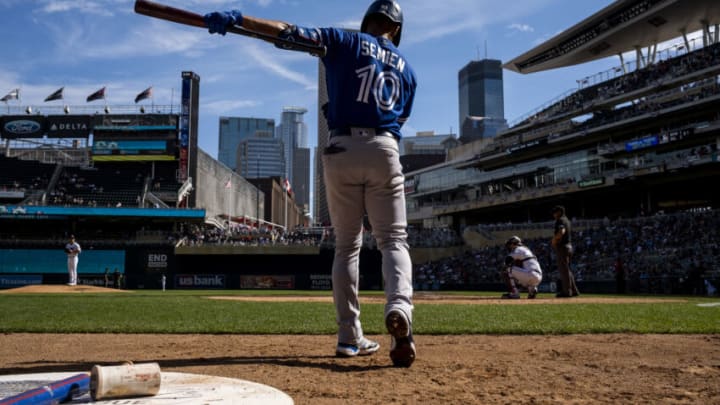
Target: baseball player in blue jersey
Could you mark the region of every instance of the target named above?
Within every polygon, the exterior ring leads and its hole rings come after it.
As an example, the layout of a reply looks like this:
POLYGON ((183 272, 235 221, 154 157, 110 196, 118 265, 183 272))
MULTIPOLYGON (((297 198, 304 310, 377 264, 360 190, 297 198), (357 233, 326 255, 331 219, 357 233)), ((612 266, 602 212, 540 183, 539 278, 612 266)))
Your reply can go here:
POLYGON ((321 59, 325 67, 329 102, 325 109, 328 125, 331 131, 329 143, 323 152, 324 176, 331 221, 336 237, 335 254, 332 271, 333 293, 338 325, 337 356, 351 356, 374 354, 379 348, 378 343, 364 337, 360 319, 360 309, 358 297, 359 279, 359 255, 362 243, 363 216, 367 213, 373 234, 382 253, 382 269, 385 282, 386 303, 384 312, 386 327, 391 337, 390 358, 396 367, 409 367, 417 355, 412 333, 412 268, 407 241, 404 178, 399 158, 398 142, 402 135, 400 129, 410 115, 417 84, 415 75, 409 63, 399 50, 403 20, 402 12, 398 3, 392 0, 377 0, 370 5, 362 21, 360 33, 333 28, 303 28, 280 21, 244 16, 237 10, 205 14, 205 21, 210 33, 225 34, 229 26, 240 26, 248 30, 301 43, 324 46, 328 52, 321 59))

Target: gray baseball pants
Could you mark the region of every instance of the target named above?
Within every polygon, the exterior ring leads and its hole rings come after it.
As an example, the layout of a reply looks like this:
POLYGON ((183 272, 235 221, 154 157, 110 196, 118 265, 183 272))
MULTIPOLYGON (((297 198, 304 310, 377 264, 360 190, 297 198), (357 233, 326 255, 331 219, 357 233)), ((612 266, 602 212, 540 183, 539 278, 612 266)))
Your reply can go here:
POLYGON ((339 330, 338 341, 345 343, 354 343, 363 337, 358 296, 359 280, 359 254, 362 246, 363 216, 367 212, 373 235, 382 254, 382 273, 384 278, 386 299, 385 316, 392 309, 401 310, 412 323, 412 267, 406 233, 407 224, 404 191, 404 177, 400 163, 398 142, 390 135, 377 135, 371 130, 370 134, 332 137, 323 154, 324 176, 329 211, 336 238, 335 254, 332 270, 333 294, 339 330))

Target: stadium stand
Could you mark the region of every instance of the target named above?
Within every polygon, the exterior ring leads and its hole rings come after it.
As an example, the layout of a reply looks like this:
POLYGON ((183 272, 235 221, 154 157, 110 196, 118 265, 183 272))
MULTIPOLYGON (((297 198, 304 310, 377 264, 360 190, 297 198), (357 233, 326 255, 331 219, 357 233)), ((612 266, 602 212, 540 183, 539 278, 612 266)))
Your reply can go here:
MULTIPOLYGON (((706 280, 713 286, 720 284, 720 210, 702 210, 695 212, 686 212, 610 220, 609 218, 575 221, 573 269, 579 285, 593 284, 592 290, 614 291, 616 279, 615 262, 619 257, 624 264, 627 290, 622 292, 669 294, 688 294, 703 295, 707 293, 706 280)), ((482 227, 485 231, 496 235, 494 244, 467 250, 462 254, 427 263, 416 263, 414 277, 417 288, 429 290, 475 288, 486 289, 501 285, 499 273, 506 252, 502 243, 509 235, 521 235, 525 244, 535 253, 544 271, 544 284, 558 280, 553 253, 549 244, 552 222, 525 224, 496 224, 482 227), (536 236, 545 233, 544 237, 536 236)))
POLYGON ((51 174, 54 169, 54 165, 42 164, 35 161, 27 161, 14 158, 10 158, 0 155, 0 191, 15 191, 24 193, 20 198, 23 199, 31 195, 35 192, 41 192, 45 190, 49 184, 51 174))

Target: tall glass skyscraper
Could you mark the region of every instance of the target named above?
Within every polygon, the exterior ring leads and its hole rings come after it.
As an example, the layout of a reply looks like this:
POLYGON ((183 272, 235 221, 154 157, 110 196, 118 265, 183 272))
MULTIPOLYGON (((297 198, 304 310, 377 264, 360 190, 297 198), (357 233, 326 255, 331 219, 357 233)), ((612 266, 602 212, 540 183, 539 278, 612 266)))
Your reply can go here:
POLYGON ((485 59, 478 61, 472 61, 459 71, 458 77, 459 95, 459 115, 460 141, 466 143, 474 140, 493 136, 501 129, 507 127, 504 115, 504 96, 502 62, 498 60, 485 59))
POLYGON ((286 162, 286 172, 285 177, 292 180, 293 176, 292 172, 294 165, 294 151, 298 148, 307 148, 307 126, 304 122, 303 115, 307 113, 307 109, 300 107, 284 107, 282 113, 281 118, 281 122, 277 129, 277 137, 281 139, 285 146, 284 154, 286 162))
POLYGON ((238 147, 243 140, 253 137, 257 134, 267 134, 274 135, 275 123, 274 119, 260 118, 220 117, 219 122, 219 135, 218 160, 233 170, 239 172, 237 163, 238 147))
POLYGON ((282 112, 280 125, 277 128, 276 136, 283 141, 284 145, 285 171, 284 177, 288 179, 295 194, 295 201, 300 206, 309 205, 310 173, 310 169, 309 154, 303 153, 308 147, 308 132, 306 123, 304 121, 304 114, 307 113, 307 109, 300 107, 285 107, 282 112))
POLYGON ((285 172, 285 164, 282 152, 283 150, 283 142, 271 133, 263 132, 265 133, 258 133, 253 136, 241 141, 237 153, 238 174, 247 179, 252 179, 274 177, 283 177, 285 172))

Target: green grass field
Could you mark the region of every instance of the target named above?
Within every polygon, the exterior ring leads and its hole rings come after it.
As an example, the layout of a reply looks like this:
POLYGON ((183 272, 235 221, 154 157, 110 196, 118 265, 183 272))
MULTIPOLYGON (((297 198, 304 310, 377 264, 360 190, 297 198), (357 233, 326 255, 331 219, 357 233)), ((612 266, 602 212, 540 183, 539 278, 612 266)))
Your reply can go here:
MULTIPOLYGON (((332 334, 336 332, 334 308, 331 303, 305 302, 255 302, 207 299, 208 296, 317 295, 328 296, 330 292, 292 291, 160 291, 141 290, 123 294, 0 294, 0 333, 182 333, 221 334, 225 333, 248 334, 332 334)), ((702 306, 698 304, 720 303, 718 298, 642 296, 637 298, 640 302, 629 304, 607 303, 582 303, 567 299, 560 303, 521 305, 490 304, 486 305, 418 303, 415 308, 414 333, 419 334, 547 334, 604 333, 720 334, 720 306, 702 306)), ((365 332, 369 334, 385 334, 381 304, 363 303, 362 319, 365 332)), ((461 292, 464 296, 497 297, 496 293, 461 292)), ((381 295, 381 292, 363 292, 360 296, 381 295)), ((609 296, 592 296, 598 298, 613 298, 609 296)))

